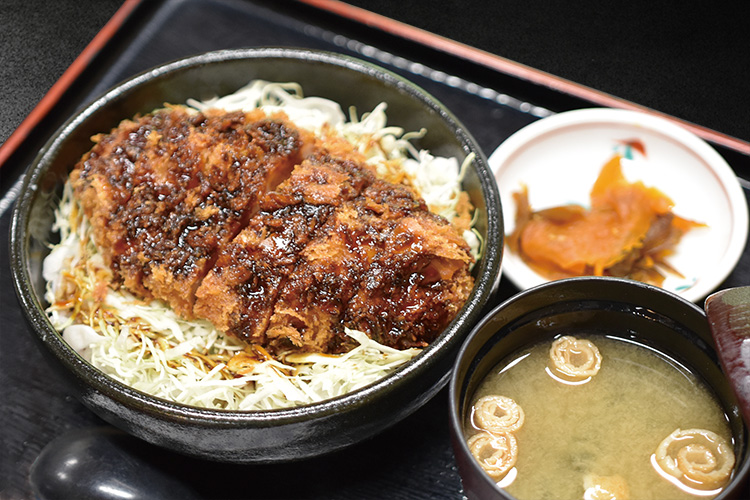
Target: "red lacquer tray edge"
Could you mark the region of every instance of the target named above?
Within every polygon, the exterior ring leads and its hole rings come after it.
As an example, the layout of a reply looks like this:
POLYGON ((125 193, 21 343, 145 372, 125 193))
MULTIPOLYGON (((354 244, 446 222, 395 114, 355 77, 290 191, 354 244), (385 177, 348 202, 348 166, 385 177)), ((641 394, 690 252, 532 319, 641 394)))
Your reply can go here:
POLYGON ((683 126, 704 140, 750 155, 750 143, 708 128, 636 104, 507 59, 502 57, 423 30, 337 0, 296 0, 302 3, 324 10, 360 23, 450 54, 536 84, 544 86, 584 99, 601 106, 633 110, 659 116, 683 126))
POLYGON ((16 129, 0 147, 0 168, 13 153, 27 138, 39 123, 60 100, 66 91, 81 74, 94 58, 107 44, 142 0, 125 0, 122 5, 60 77, 16 129))
MULTIPOLYGON (((554 89, 589 101, 602 106, 634 110, 662 117, 685 127, 703 139, 750 156, 750 143, 710 129, 653 110, 504 58, 500 56, 481 50, 337 0, 296 0, 299 2, 334 14, 467 60, 532 83, 554 89)), ((92 60, 108 43, 143 0, 125 0, 123 4, 56 82, 11 135, 0 147, 0 168, 27 138, 42 119, 59 101, 65 92, 81 74, 92 60)))

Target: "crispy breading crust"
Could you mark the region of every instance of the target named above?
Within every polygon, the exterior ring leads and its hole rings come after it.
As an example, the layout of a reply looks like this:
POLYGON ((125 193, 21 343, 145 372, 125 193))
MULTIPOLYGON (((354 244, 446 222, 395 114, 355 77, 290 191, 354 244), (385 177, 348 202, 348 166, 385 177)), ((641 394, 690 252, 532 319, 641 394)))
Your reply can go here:
POLYGON ((221 330, 277 352, 286 350, 340 352, 352 347, 343 332, 344 326, 362 330, 383 344, 399 348, 423 346, 433 340, 459 311, 474 285, 469 269, 473 261, 467 244, 445 219, 432 214, 410 188, 379 180, 356 152, 343 148, 341 139, 330 144, 296 128, 281 115, 267 116, 258 110, 250 113, 211 111, 196 114, 182 107, 171 107, 121 124, 109 134, 96 137, 97 143, 70 174, 74 190, 92 224, 96 241, 115 274, 118 283, 143 298, 165 300, 183 317, 206 317, 221 330))

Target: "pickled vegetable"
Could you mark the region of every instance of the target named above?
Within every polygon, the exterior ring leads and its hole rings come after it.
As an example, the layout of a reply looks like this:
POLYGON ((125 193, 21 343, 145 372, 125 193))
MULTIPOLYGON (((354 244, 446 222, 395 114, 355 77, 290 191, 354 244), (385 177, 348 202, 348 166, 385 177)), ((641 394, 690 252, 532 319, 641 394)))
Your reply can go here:
POLYGON ((517 208, 515 229, 508 237, 509 249, 520 256, 525 263, 548 280, 587 275, 623 277, 661 286, 667 273, 683 276, 666 261, 685 233, 704 224, 680 217, 672 212, 673 201, 656 188, 647 186, 640 182, 630 182, 623 176, 620 155, 614 155, 603 167, 590 193, 590 208, 574 205, 565 205, 534 211, 529 203, 528 190, 525 186, 513 195, 517 208))

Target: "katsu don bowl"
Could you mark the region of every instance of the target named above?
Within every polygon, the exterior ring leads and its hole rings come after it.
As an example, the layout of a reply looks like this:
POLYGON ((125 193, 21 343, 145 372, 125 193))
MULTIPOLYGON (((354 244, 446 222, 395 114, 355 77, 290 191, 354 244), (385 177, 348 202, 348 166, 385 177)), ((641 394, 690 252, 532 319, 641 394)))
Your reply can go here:
POLYGON ((233 463, 284 462, 330 453, 369 438, 414 412, 446 384, 459 347, 495 290, 500 275, 503 229, 498 191, 481 149, 449 110, 419 87, 381 68, 347 56, 304 49, 263 48, 212 52, 162 65, 125 81, 89 104, 56 132, 28 170, 13 216, 10 246, 14 286, 30 327, 52 369, 60 372, 79 401, 106 421, 146 441, 194 457, 233 463))

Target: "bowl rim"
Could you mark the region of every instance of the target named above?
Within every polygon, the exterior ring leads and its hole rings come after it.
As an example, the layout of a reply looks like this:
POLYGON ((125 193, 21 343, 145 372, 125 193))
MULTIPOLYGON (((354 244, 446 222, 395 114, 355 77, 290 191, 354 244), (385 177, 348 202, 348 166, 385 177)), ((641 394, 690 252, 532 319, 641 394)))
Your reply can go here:
MULTIPOLYGON (((399 385, 418 379, 451 346, 458 346, 463 339, 460 329, 469 330, 479 317, 482 308, 493 293, 499 281, 502 255, 502 219, 499 193, 484 153, 467 130, 448 108, 429 93, 411 81, 377 65, 343 54, 319 50, 276 47, 262 47, 211 51, 161 64, 120 82, 75 113, 47 141, 25 173, 20 195, 13 210, 10 234, 11 277, 25 316, 33 331, 58 360, 80 380, 87 380, 95 391, 126 406, 159 416, 165 413, 184 422, 195 422, 214 427, 233 427, 239 424, 289 424, 307 420, 311 413, 323 417, 359 408, 399 385), (353 70, 395 88, 398 92, 407 94, 438 114, 455 134, 465 154, 474 153, 473 163, 487 209, 487 234, 474 288, 460 312, 436 340, 415 358, 385 377, 351 393, 314 403, 281 409, 248 411, 213 409, 190 406, 162 399, 132 388, 106 375, 85 360, 65 342, 46 317, 43 307, 32 286, 27 266, 30 210, 42 179, 54 161, 55 152, 80 125, 111 101, 127 95, 146 83, 201 66, 221 64, 237 60, 273 58, 312 61, 353 70)), ((448 369, 425 401, 446 384, 451 375, 448 369)))

